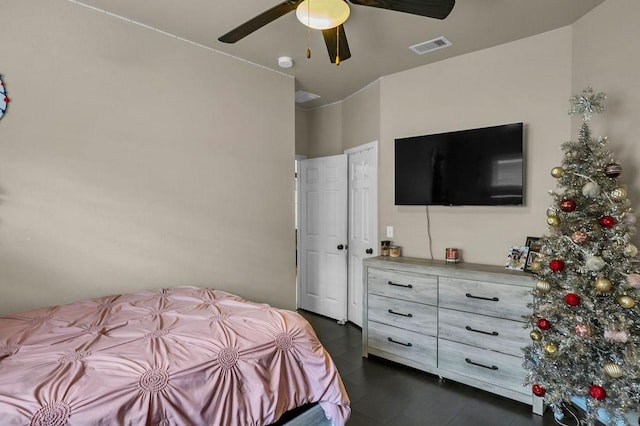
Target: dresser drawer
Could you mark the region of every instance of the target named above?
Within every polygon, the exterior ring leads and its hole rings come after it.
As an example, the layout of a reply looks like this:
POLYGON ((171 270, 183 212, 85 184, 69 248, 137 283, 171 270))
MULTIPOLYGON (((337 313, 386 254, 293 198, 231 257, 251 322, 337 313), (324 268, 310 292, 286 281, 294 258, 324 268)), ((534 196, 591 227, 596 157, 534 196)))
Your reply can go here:
POLYGON ((524 323, 522 322, 456 311, 447 309, 440 309, 438 319, 438 336, 443 339, 451 340, 516 356, 521 356, 523 347, 530 343, 529 330, 524 328, 524 323))
POLYGON ((435 368, 437 359, 437 342, 436 338, 386 325, 369 321, 368 324, 368 346, 380 350, 393 354, 397 356, 415 361, 427 366, 435 368))
POLYGON ((441 277, 439 289, 439 307, 453 309, 487 315, 519 321, 523 321, 523 317, 531 313, 526 304, 532 301, 531 288, 469 280, 441 277))
POLYGON ((367 273, 367 278, 368 292, 379 295, 434 305, 437 305, 437 277, 430 275, 374 268, 369 267, 367 273))
POLYGON ((494 385, 524 394, 530 393, 530 388, 523 385, 526 373, 522 366, 523 358, 495 352, 445 340, 440 340, 438 354, 438 369, 446 370, 461 375, 482 381, 487 383, 487 390, 494 385))
POLYGON ((371 294, 368 294, 368 319, 374 321, 386 324, 416 332, 433 336, 437 335, 437 308, 433 306, 371 294))

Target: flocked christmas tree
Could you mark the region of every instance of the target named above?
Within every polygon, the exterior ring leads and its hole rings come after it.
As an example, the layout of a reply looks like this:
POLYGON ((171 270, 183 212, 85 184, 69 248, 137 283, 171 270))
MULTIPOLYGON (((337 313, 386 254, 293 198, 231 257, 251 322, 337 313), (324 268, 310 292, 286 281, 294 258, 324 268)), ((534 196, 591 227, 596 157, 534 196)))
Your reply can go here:
POLYGON ((640 410, 640 265, 638 250, 631 240, 635 232, 636 217, 631 209, 626 187, 622 182, 622 168, 607 149, 607 138, 592 138, 588 122, 594 113, 602 113, 606 96, 587 87, 581 96, 572 96, 570 114, 581 115, 583 121, 578 140, 564 143, 562 165, 552 169, 551 173, 558 181, 558 189, 549 192, 555 201, 546 212, 550 235, 542 237, 541 259, 532 266, 537 277, 532 306, 533 314, 529 319, 531 344, 525 348, 525 367, 529 373, 527 379, 535 395, 540 396, 552 407, 557 418, 562 418, 562 405, 573 397, 586 398, 587 424, 594 424, 599 410, 604 410, 612 423, 627 424, 624 413, 640 410))

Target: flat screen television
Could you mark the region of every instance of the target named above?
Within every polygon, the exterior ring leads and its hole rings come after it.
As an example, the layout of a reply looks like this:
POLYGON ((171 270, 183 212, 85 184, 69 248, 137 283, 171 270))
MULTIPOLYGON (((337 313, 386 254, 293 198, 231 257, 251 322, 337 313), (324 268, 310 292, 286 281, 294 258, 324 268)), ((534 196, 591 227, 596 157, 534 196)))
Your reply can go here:
POLYGON ((425 205, 490 206, 523 205, 523 122, 497 126, 396 139, 395 144, 395 205, 425 205))

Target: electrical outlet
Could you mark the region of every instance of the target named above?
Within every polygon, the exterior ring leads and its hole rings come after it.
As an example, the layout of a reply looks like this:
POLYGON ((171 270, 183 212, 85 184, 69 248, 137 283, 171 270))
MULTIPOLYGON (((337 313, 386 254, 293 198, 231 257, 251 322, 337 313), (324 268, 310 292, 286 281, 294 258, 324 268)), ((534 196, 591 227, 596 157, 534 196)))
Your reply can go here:
POLYGON ((386 229, 386 237, 389 238, 393 238, 393 226, 387 226, 386 229))

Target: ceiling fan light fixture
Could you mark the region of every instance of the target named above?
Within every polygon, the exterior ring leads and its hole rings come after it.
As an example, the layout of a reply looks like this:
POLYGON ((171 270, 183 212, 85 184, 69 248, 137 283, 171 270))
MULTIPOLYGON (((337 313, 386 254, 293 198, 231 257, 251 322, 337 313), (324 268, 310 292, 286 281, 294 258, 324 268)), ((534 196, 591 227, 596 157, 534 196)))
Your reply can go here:
POLYGON ((337 27, 345 22, 348 18, 350 14, 350 9, 346 2, 342 0, 304 0, 298 6, 296 10, 296 15, 299 21, 305 25, 315 29, 323 30, 337 27))

